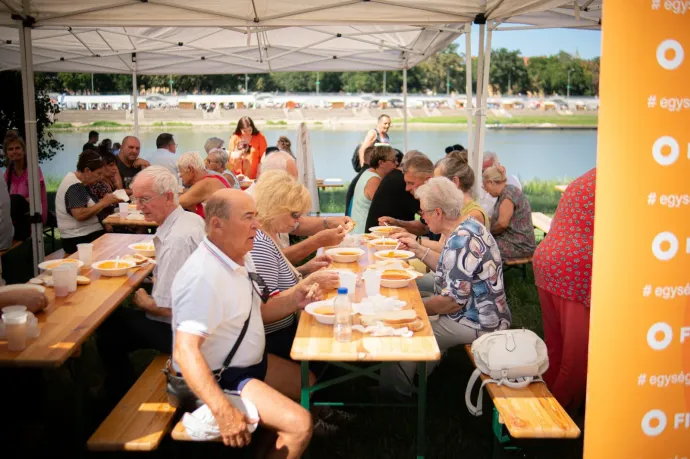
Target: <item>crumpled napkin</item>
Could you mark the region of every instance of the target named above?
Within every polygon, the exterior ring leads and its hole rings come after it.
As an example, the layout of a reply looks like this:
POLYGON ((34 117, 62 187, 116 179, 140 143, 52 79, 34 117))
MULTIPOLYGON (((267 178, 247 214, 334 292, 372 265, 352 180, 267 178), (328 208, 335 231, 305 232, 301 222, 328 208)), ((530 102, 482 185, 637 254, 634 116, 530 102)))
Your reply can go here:
POLYGON ((377 322, 375 326, 370 326, 366 327, 361 325, 353 325, 352 328, 354 330, 370 334, 375 337, 398 336, 407 338, 411 337, 415 334, 406 327, 396 328, 386 326, 381 322, 377 322))
POLYGON ((131 201, 129 197, 124 189, 118 189, 113 192, 113 195, 122 201, 127 202, 131 201))
POLYGON ((364 315, 372 315, 380 312, 398 310, 402 309, 406 304, 406 302, 398 299, 381 295, 376 295, 378 296, 364 298, 360 303, 354 303, 352 306, 354 312, 364 315))
MULTIPOLYGON (((192 440, 199 441, 206 441, 218 439, 221 435, 214 417, 209 407, 205 404, 197 409, 193 412, 184 414, 182 420, 183 425, 187 434, 192 440)), ((226 391, 225 394, 229 401, 246 416, 250 418, 259 419, 258 411, 256 407, 250 400, 243 398, 236 392, 230 392, 226 391)), ((257 423, 248 425, 248 432, 253 433, 259 424, 257 423)))

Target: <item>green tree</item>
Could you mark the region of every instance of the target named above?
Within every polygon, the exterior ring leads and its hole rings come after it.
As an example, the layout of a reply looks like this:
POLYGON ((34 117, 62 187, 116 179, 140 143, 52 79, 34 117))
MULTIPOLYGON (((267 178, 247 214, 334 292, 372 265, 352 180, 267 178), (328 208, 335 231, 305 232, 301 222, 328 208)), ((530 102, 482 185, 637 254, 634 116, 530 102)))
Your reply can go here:
POLYGON ((529 87, 530 82, 528 72, 523 60, 518 50, 509 51, 505 48, 501 48, 496 50, 492 50, 490 66, 490 84, 502 94, 524 93, 529 87))
MULTIPOLYGON (((4 88, 5 94, 0 100, 0 138, 3 138, 8 130, 15 130, 26 140, 22 85, 20 72, 13 71, 0 72, 0 87, 4 88)), ((51 81, 39 76, 37 80, 40 86, 36 85, 36 126, 38 142, 38 154, 39 162, 53 158, 58 152, 64 148, 62 144, 55 139, 50 131, 45 130, 54 122, 55 116, 60 112, 57 104, 52 102, 44 89, 43 85, 51 81)))

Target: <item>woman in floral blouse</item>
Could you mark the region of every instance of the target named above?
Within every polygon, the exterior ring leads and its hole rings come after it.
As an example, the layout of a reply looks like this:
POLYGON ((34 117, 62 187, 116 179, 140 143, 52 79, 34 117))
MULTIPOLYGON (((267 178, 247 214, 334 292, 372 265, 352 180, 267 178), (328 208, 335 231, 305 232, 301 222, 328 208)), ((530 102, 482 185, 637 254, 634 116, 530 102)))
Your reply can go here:
POLYGON ((495 204, 490 218, 491 224, 491 232, 497 243, 503 260, 522 258, 532 256, 536 247, 536 243, 531 216, 532 211, 529 202, 520 189, 512 185, 507 184, 506 168, 497 162, 482 173, 483 187, 491 196, 498 198, 495 204))
POLYGON ((549 357, 549 368, 543 377, 555 398, 569 411, 576 411, 585 399, 587 367, 592 265, 594 222, 594 207, 596 176, 596 168, 582 175, 568 186, 560 201, 552 222, 551 229, 534 254, 533 263, 535 280, 541 305, 545 339, 549 357))

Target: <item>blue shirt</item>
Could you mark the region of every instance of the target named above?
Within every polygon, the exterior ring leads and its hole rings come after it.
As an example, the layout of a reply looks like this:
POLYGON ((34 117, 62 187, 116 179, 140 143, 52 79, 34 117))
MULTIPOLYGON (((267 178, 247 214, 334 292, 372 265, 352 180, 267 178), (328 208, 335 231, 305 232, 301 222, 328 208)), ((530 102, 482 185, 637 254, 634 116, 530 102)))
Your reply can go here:
POLYGON ((505 292, 501 257, 497 244, 489 230, 473 218, 467 218, 451 234, 443 247, 435 275, 435 294, 452 297, 462 309, 447 316, 453 320, 475 329, 488 332, 510 328, 512 319, 505 292))

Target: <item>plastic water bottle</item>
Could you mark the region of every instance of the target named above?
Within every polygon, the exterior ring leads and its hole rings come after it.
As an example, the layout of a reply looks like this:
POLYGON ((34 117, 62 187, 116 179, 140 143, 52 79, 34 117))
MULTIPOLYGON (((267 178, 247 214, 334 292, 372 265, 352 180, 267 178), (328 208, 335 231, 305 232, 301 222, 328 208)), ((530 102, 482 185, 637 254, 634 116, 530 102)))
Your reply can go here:
POLYGON ((334 314, 335 318, 334 327, 334 339, 339 342, 350 342, 352 335, 352 327, 351 304, 348 294, 348 289, 342 287, 338 289, 334 305, 334 314))

